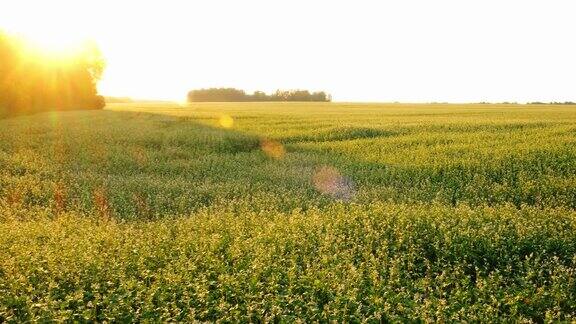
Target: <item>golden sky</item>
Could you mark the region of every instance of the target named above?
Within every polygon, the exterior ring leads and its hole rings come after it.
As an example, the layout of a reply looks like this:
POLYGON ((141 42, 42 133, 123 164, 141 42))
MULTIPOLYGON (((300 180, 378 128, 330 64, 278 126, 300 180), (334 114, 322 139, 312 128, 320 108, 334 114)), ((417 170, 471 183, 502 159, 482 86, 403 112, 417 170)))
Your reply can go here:
POLYGON ((101 93, 108 95, 183 100, 187 91, 192 88, 225 86, 270 92, 276 89, 302 88, 329 91, 337 101, 473 102, 482 101, 576 101, 576 46, 574 42, 576 2, 572 0, 444 0, 348 1, 262 0, 228 1, 221 0, 107 1, 84 0, 64 1, 1 0, 0 5, 0 28, 25 35, 42 46, 63 51, 88 38, 98 43, 107 61, 107 69, 99 86, 101 93))

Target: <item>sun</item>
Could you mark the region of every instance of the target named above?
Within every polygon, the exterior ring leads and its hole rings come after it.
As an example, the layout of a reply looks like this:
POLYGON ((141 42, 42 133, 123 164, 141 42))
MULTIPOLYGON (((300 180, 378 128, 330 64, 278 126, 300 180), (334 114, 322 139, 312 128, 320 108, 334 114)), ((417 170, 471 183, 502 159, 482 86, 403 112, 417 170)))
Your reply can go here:
POLYGON ((84 44, 92 39, 85 25, 68 21, 64 15, 60 16, 55 16, 49 21, 39 21, 24 23, 23 20, 18 20, 4 26, 0 26, 0 30, 3 30, 24 40, 34 49, 53 56, 66 56, 78 51, 84 44))
POLYGON ((48 28, 46 29, 32 29, 21 31, 18 33, 29 42, 33 46, 41 50, 45 53, 57 56, 62 56, 71 55, 78 51, 90 38, 78 31, 68 30, 60 30, 53 28, 48 28))
POLYGON ((13 35, 17 35, 44 52, 63 53, 73 50, 87 40, 91 40, 94 32, 98 27, 93 19, 93 15, 99 16, 94 12, 88 16, 87 2, 79 0, 29 1, 25 0, 9 1, 1 6, 0 15, 0 30, 13 35))

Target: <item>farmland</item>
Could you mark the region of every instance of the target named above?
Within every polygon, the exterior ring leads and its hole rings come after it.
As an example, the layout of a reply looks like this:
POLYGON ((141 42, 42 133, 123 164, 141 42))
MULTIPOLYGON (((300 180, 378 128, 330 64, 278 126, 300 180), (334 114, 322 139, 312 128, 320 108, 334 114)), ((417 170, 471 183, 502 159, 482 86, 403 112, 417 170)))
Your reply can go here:
POLYGON ((536 105, 440 105, 312 103, 203 103, 187 104, 111 104, 103 111, 52 112, 0 120, 0 321, 77 320, 118 321, 257 320, 314 321, 499 320, 541 321, 576 320, 576 109, 570 106, 536 105))

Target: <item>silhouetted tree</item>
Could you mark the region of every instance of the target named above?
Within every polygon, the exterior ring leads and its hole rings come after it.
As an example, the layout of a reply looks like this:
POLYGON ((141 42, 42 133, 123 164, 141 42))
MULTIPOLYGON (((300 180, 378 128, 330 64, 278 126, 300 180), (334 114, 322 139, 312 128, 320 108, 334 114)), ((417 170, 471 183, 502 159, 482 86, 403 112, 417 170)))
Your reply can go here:
POLYGON ((247 97, 246 93, 242 90, 231 88, 212 88, 206 89, 193 90, 188 93, 188 101, 193 102, 229 102, 246 101, 247 97))
POLYGON ((268 97, 265 92, 259 91, 255 91, 251 97, 251 100, 254 101, 267 101, 268 97))
POLYGON ((100 53, 94 44, 85 44, 82 50, 63 58, 55 58, 31 46, 21 39, 0 32, 0 116, 4 116, 53 110, 90 109, 100 109, 104 107, 104 98, 98 95, 96 85, 104 69, 104 62, 100 53))
POLYGON ((327 102, 331 101, 331 96, 327 94, 323 91, 319 91, 321 92, 314 92, 311 96, 312 100, 310 101, 322 101, 327 102))
POLYGON ((277 90, 274 94, 268 95, 261 91, 256 91, 251 95, 247 94, 242 90, 231 88, 211 88, 207 89, 189 90, 188 97, 188 102, 220 102, 271 101, 323 101, 321 102, 331 101, 331 97, 324 92, 317 92, 311 93, 307 90, 277 90))

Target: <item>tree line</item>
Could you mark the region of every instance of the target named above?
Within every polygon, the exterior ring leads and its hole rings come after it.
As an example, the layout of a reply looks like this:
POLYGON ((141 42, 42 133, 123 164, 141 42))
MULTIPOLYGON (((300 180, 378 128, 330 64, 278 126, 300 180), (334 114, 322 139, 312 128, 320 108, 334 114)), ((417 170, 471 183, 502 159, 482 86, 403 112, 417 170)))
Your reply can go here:
POLYGON ((35 47, 23 39, 0 31, 0 117, 54 110, 93 109, 100 109, 104 107, 104 98, 98 95, 96 85, 104 69, 104 62, 100 53, 95 45, 87 43, 75 52, 57 55, 35 47))
POLYGON ((564 101, 566 102, 530 102, 527 104, 536 105, 576 105, 576 102, 568 101, 564 101))
MULTIPOLYGON (((544 102, 537 101, 533 102, 527 102, 526 105, 576 105, 576 102, 569 101, 561 102, 544 102)), ((489 105, 493 104, 510 105, 520 105, 520 103, 516 102, 510 102, 504 101, 506 102, 478 102, 477 104, 489 105)))
POLYGON ((319 102, 331 102, 331 96, 323 91, 315 92, 311 92, 307 90, 278 90, 270 95, 262 91, 256 91, 251 94, 246 93, 244 90, 232 88, 209 88, 205 89, 199 89, 188 91, 188 102, 253 102, 276 101, 284 101, 319 102))

